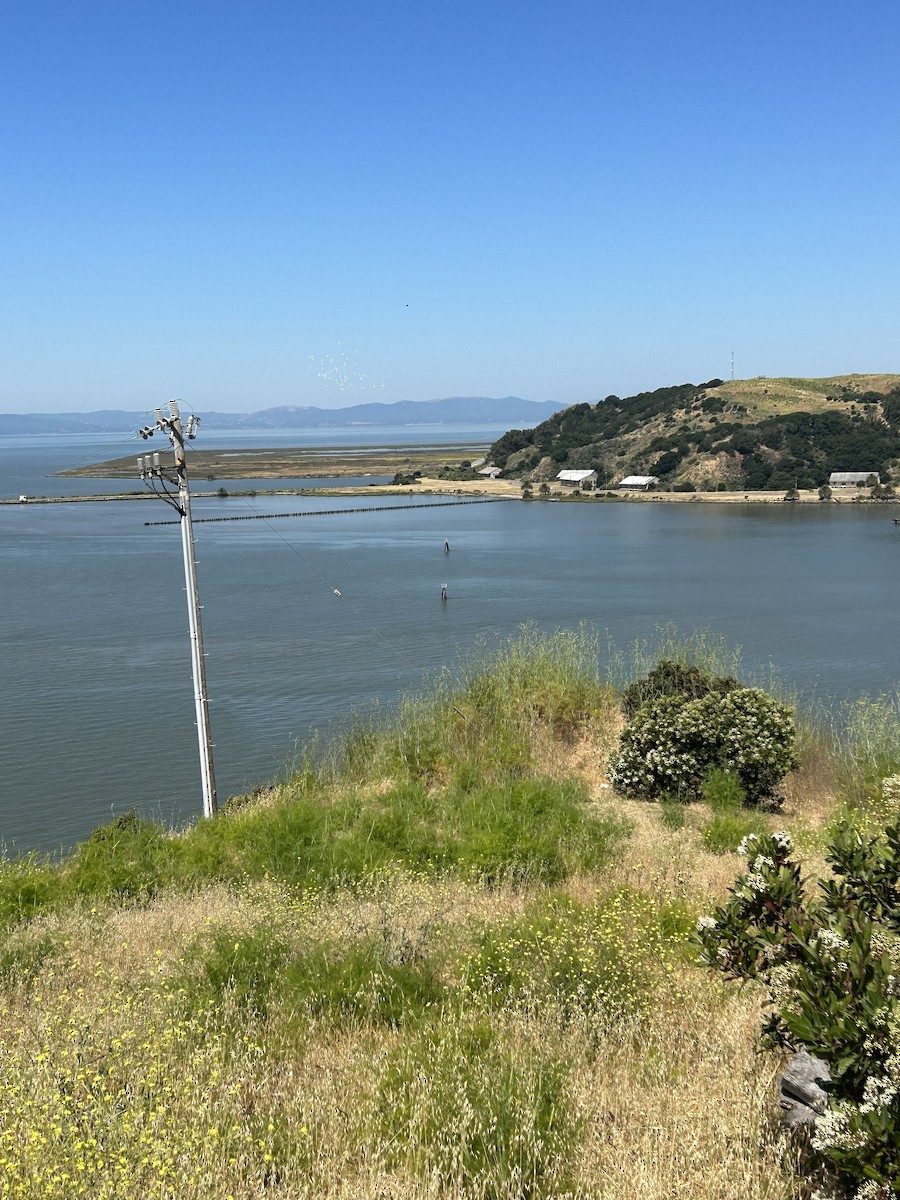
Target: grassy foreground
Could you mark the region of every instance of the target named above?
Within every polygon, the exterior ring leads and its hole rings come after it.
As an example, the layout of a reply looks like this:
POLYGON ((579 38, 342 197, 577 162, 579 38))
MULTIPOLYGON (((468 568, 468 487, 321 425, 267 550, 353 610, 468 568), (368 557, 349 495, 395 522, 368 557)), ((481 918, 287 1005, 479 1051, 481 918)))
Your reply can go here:
POLYGON ((753 829, 788 828, 804 851, 806 871, 821 872, 822 832, 839 805, 853 804, 864 820, 879 780, 900 764, 900 716, 893 700, 854 706, 841 733, 808 723, 801 728, 801 766, 787 780, 783 810, 776 814, 628 801, 613 796, 606 769, 622 725, 617 690, 663 655, 736 674, 740 663, 721 644, 701 636, 674 647, 667 633, 625 658, 603 653, 587 632, 544 636, 531 629, 490 657, 438 678, 389 718, 361 720, 296 763, 284 781, 231 803, 221 817, 176 834, 129 816, 101 829, 60 865, 33 858, 0 864, 0 1195, 12 1197, 422 1198, 431 1197, 770 1200, 805 1195, 779 1124, 773 1084, 780 1060, 757 1049, 761 995, 727 985, 698 964, 693 936, 696 919, 722 896, 738 871, 737 842, 753 829))

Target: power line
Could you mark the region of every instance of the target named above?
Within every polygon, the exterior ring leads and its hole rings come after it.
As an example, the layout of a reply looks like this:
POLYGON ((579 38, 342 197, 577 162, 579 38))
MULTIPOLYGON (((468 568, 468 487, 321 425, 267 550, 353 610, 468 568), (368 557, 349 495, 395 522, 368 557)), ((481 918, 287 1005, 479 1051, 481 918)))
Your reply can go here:
MULTIPOLYGON (((495 503, 503 503, 515 498, 511 497, 492 497, 466 500, 440 501, 409 504, 374 506, 321 510, 308 510, 300 512, 261 514, 205 518, 196 518, 195 524, 258 520, 268 521, 274 519, 293 517, 299 518, 317 516, 327 516, 376 512, 391 512, 407 510, 495 503)), ((175 521, 144 521, 145 526, 155 526, 177 524, 175 521)))

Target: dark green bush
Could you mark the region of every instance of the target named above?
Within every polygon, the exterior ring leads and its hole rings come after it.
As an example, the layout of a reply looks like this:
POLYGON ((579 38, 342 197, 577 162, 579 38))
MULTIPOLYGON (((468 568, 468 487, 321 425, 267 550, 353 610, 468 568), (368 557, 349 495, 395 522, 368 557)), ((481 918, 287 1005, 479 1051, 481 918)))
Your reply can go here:
POLYGON ((736 680, 729 676, 715 676, 695 666, 668 659, 661 659, 646 678, 634 681, 623 689, 621 700, 626 717, 633 717, 644 704, 665 696, 678 696, 687 699, 698 699, 711 693, 724 694, 740 686, 736 680))

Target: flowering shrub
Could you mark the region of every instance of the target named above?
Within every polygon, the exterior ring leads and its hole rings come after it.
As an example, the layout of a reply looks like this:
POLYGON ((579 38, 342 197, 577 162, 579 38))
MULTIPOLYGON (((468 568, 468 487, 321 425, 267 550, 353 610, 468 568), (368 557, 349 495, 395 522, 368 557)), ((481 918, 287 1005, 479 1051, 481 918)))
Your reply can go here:
POLYGON ((866 838, 848 823, 838 825, 826 853, 835 878, 818 884, 818 895, 809 896, 786 834, 748 837, 741 848, 748 858, 748 870, 736 882, 728 902, 697 924, 706 961, 734 979, 761 981, 767 987, 773 1010, 763 1029, 768 1043, 793 1048, 803 1046, 829 1064, 832 1105, 817 1121, 811 1145, 819 1160, 825 1196, 852 1196, 857 1200, 886 1200, 900 1193, 900 823, 898 819, 879 836, 866 838))
POLYGON ((622 734, 618 753, 611 762, 610 781, 622 795, 650 799, 674 795, 684 800, 698 799, 701 795, 704 778, 711 768, 723 768, 736 774, 750 804, 769 796, 787 772, 797 766, 793 711, 757 688, 736 688, 723 694, 711 692, 693 701, 681 695, 664 696, 639 708, 622 734))

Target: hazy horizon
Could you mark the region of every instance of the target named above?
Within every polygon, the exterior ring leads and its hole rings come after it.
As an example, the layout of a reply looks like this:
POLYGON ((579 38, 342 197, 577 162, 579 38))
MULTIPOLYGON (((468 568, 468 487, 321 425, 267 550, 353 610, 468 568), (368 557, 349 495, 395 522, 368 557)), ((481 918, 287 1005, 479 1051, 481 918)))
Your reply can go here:
MULTIPOLYGON (((278 404, 254 403, 243 406, 218 407, 213 403, 202 410, 178 397, 187 411, 216 412, 226 415, 254 414, 279 409, 312 409, 326 412, 343 410, 368 405, 378 405, 382 407, 390 407, 396 403, 428 404, 449 401, 467 401, 476 400, 532 403, 548 405, 554 401, 532 401, 522 397, 509 395, 492 397, 480 394, 469 396, 444 396, 408 401, 360 400, 328 405, 306 404, 278 404)), ((113 411, 136 413, 153 411, 115 404, 91 409, 66 408, 0 411, 0 416, 40 417, 45 416, 85 415, 113 411)), ((154 407, 165 407, 168 401, 159 401, 154 407)))

